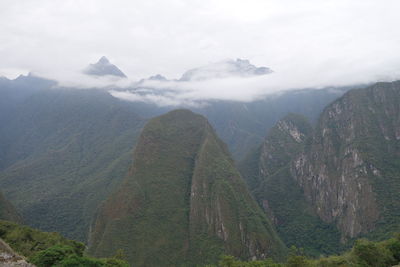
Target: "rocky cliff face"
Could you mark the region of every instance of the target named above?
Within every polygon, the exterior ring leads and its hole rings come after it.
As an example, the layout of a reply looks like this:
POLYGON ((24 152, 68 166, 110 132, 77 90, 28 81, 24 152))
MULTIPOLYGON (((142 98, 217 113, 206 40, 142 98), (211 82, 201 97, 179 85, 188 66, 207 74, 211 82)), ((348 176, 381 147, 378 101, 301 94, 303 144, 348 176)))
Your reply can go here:
POLYGON ((151 120, 144 128, 134 153, 134 162, 128 175, 119 190, 108 199, 99 211, 97 218, 92 227, 89 252, 98 257, 112 255, 119 249, 123 249, 131 264, 142 266, 186 266, 215 262, 221 254, 226 253, 245 258, 281 257, 285 252, 285 248, 264 214, 251 197, 242 179, 234 166, 225 146, 217 137, 214 131, 205 118, 186 110, 177 110, 151 120))
POLYGON ((273 174, 278 170, 288 164, 292 158, 300 152, 306 140, 310 135, 312 131, 312 127, 303 116, 295 114, 289 114, 279 121, 270 131, 261 148, 261 152, 259 161, 260 167, 260 175, 265 177, 273 174))
POLYGON ((400 152, 400 81, 391 83, 379 83, 365 89, 352 90, 326 108, 320 118, 312 140, 303 153, 294 160, 291 167, 291 172, 298 183, 302 188, 306 197, 322 220, 329 223, 335 223, 342 233, 342 239, 351 238, 379 229, 394 230, 399 224, 399 215, 400 164, 399 160, 400 152))
POLYGON ((334 226, 324 223, 313 210, 311 204, 307 202, 302 190, 293 177, 290 172, 290 164, 291 160, 301 153, 312 134, 312 128, 305 118, 299 115, 293 114, 289 114, 280 120, 269 132, 262 145, 243 162, 240 164, 241 170, 253 193, 260 205, 268 216, 275 224, 279 234, 287 246, 293 246, 302 247, 307 254, 317 256, 321 254, 330 254, 340 251, 339 233, 334 226))

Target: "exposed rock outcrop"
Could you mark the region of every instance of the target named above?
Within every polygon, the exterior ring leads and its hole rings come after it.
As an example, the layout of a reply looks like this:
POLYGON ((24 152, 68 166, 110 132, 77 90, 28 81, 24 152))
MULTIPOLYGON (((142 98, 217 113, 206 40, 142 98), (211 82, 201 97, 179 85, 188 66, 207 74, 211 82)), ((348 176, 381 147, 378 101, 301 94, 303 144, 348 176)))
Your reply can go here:
POLYGON ((322 114, 315 131, 312 141, 302 154, 293 161, 291 171, 310 203, 314 206, 315 210, 324 221, 335 223, 342 233, 343 240, 365 234, 375 229, 379 220, 381 227, 399 225, 399 221, 391 222, 399 211, 398 202, 400 167, 398 160, 400 153, 399 133, 400 129, 400 81, 391 83, 379 83, 365 89, 352 90, 326 108, 322 114))
POLYGON ((35 265, 31 264, 26 261, 24 257, 21 256, 16 253, 9 247, 7 243, 5 243, 0 237, 0 267, 35 267, 35 265))

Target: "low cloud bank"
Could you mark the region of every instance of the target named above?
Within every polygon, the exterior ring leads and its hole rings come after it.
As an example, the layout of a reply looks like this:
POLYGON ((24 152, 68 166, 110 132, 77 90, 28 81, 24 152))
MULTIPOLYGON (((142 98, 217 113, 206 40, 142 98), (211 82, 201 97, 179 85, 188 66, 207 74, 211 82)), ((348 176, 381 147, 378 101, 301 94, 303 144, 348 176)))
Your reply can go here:
POLYGON ((112 96, 126 101, 152 103, 161 106, 198 106, 205 105, 209 101, 221 100, 230 101, 251 102, 262 98, 266 96, 292 90, 301 89, 314 89, 316 90, 328 87, 333 87, 348 86, 366 84, 378 81, 390 81, 400 78, 400 72, 392 72, 390 76, 385 72, 374 75, 365 75, 363 71, 358 73, 354 71, 345 73, 328 71, 324 73, 320 72, 316 75, 302 70, 295 72, 275 72, 267 75, 251 77, 230 77, 197 81, 160 81, 146 80, 136 87, 116 88, 109 91, 112 96))

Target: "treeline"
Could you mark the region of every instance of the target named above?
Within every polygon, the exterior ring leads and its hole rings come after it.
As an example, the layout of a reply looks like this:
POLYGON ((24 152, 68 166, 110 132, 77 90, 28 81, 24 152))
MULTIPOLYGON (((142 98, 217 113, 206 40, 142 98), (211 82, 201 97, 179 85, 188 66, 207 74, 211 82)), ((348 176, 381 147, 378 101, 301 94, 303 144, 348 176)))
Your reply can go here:
POLYGON ((356 241, 352 249, 342 255, 325 257, 317 259, 311 259, 303 255, 302 250, 292 247, 289 254, 288 259, 286 263, 277 263, 270 259, 259 261, 249 261, 247 262, 238 260, 231 256, 223 256, 217 265, 209 265, 206 267, 390 267, 398 265, 400 262, 400 234, 396 234, 393 238, 384 241, 378 242, 369 241, 365 239, 361 239, 356 241))

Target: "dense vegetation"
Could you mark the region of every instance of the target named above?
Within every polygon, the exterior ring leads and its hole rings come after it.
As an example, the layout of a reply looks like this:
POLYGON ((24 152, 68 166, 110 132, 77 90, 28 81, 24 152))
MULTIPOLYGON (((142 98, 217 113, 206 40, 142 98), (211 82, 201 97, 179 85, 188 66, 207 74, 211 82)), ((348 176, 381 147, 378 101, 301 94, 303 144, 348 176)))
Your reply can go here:
POLYGON ((38 267, 46 267, 57 266, 61 267, 74 266, 111 267, 111 266, 120 267, 126 267, 129 265, 120 258, 124 255, 116 255, 116 258, 104 259, 96 259, 88 257, 84 255, 85 246, 82 243, 66 239, 57 233, 52 233, 42 232, 28 227, 5 221, 0 221, 0 238, 4 240, 15 252, 28 258, 29 262, 33 263, 38 267))
POLYGON ((345 253, 337 256, 324 257, 317 259, 310 259, 303 255, 303 251, 292 247, 291 252, 286 263, 277 263, 270 259, 262 261, 252 261, 246 262, 238 260, 231 256, 224 256, 217 265, 209 265, 206 267, 386 267, 397 266, 400 262, 400 235, 398 234, 393 238, 379 242, 374 242, 362 239, 356 241, 352 249, 345 253))
POLYGON ((28 97, 15 107, 10 105, 12 120, 7 122, 5 127, 0 127, 0 154, 5 153, 0 158, 0 185, 5 195, 15 206, 30 226, 47 231, 57 231, 69 238, 85 241, 94 212, 98 206, 119 184, 126 173, 131 162, 131 153, 140 130, 144 123, 128 104, 113 98, 107 92, 92 90, 94 91, 66 90, 59 90, 40 91, 28 97))

